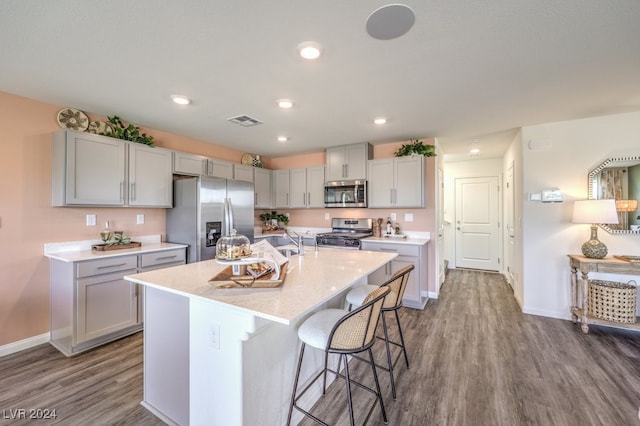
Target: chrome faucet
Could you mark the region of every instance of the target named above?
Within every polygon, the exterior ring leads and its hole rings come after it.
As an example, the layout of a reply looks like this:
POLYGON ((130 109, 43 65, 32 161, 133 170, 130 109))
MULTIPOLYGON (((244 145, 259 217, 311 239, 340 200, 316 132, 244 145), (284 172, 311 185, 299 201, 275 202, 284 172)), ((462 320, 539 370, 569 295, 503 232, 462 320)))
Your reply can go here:
POLYGON ((298 253, 300 256, 304 256, 304 246, 303 239, 302 235, 299 234, 293 231, 284 231, 284 236, 290 240, 298 249, 298 253), (297 242, 289 233, 289 232, 293 233, 297 238, 297 242))

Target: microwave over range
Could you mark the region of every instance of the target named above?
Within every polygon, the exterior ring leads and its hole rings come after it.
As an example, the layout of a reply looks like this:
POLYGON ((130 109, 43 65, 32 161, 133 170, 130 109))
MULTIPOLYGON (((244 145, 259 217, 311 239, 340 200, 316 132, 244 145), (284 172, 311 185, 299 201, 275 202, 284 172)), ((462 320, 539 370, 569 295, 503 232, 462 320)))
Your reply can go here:
POLYGON ((367 180, 345 180, 343 181, 330 181, 325 183, 324 192, 324 205, 328 208, 367 208, 367 180))

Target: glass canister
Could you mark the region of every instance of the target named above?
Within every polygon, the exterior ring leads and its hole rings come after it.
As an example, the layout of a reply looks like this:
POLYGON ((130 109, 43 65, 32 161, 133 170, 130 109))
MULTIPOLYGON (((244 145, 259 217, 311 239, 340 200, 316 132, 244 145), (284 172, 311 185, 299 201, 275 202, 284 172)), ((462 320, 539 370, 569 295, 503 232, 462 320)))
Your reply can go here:
POLYGON ((232 228, 230 235, 219 238, 216 244, 216 259, 227 261, 232 261, 244 258, 249 257, 251 253, 250 242, 248 238, 241 234, 237 234, 236 230, 232 228))

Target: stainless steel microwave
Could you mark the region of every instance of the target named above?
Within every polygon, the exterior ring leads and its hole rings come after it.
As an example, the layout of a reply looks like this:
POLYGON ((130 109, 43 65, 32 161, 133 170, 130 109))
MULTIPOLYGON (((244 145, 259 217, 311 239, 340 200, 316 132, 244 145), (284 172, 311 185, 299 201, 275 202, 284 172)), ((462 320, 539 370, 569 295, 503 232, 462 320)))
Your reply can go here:
POLYGON ((344 181, 330 181, 325 183, 324 194, 324 203, 327 208, 367 208, 367 181, 363 180, 346 180, 344 181))

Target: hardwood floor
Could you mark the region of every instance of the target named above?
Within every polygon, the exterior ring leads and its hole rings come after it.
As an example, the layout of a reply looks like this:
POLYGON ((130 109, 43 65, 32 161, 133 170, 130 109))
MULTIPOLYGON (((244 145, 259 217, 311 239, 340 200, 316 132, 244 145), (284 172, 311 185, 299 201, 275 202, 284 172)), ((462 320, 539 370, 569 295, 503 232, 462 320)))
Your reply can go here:
MULTIPOLYGON (((411 364, 408 370, 401 358, 396 365, 397 400, 392 400, 388 374, 380 369, 379 374, 390 425, 639 425, 638 412, 640 405, 640 333, 593 326, 586 336, 571 322, 521 314, 508 286, 499 274, 456 270, 451 270, 437 301, 430 301, 425 311, 403 309, 401 316, 411 364)), ((138 404, 142 398, 142 335, 139 333, 72 358, 65 357, 48 344, 0 358, 0 424, 125 425, 156 425, 164 424, 138 404), (57 419, 42 420, 14 419, 17 409, 39 409, 56 409, 57 419)), ((344 382, 336 381, 312 411, 331 424, 347 424, 344 382)), ((354 388, 356 420, 363 419, 371 396, 354 388)), ((365 364, 352 360, 352 373, 368 384, 371 375, 365 364)), ((383 424, 377 407, 372 414, 368 424, 383 424)), ((383 345, 381 341, 374 346, 375 354, 382 355, 383 345)), ((315 424, 306 420, 301 424, 315 424)))

